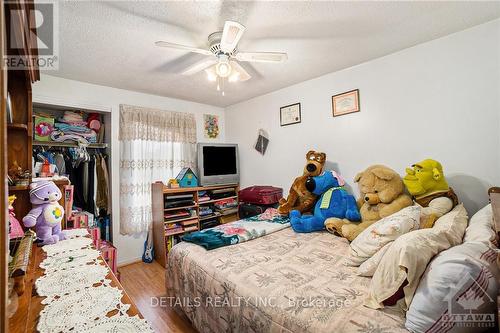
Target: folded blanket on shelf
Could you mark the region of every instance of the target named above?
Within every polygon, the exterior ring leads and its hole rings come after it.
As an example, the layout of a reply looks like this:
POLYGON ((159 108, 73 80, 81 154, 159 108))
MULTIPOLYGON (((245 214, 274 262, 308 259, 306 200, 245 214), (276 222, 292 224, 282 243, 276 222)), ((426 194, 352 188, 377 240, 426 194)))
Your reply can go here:
POLYGON ((269 208, 263 213, 259 215, 234 222, 220 225, 215 227, 191 233, 182 237, 183 241, 190 242, 201 246, 208 250, 244 242, 264 236, 286 228, 290 226, 288 216, 283 216, 278 213, 277 209, 273 208, 269 208))
POLYGON ((52 140, 57 142, 74 141, 78 143, 85 144, 90 144, 89 140, 86 139, 79 135, 71 134, 67 134, 61 131, 53 131, 51 134, 51 138, 52 140))
POLYGON ((85 126, 80 126, 72 125, 68 123, 64 123, 58 122, 56 124, 55 122, 55 127, 60 130, 66 132, 68 132, 73 131, 71 132, 85 133, 89 134, 93 132, 92 130, 85 126))

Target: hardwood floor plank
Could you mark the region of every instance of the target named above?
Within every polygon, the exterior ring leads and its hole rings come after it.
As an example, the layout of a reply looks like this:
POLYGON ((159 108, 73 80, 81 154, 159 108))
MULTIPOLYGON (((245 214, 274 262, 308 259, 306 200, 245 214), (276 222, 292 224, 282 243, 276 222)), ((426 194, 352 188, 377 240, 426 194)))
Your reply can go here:
POLYGON ((157 333, 169 332, 176 333, 196 333, 197 331, 192 326, 188 319, 177 314, 171 307, 151 306, 151 297, 161 297, 166 296, 165 283, 165 270, 160 264, 155 261, 149 264, 143 262, 130 264, 119 268, 121 276, 121 283, 126 291, 142 314, 148 321, 157 333))

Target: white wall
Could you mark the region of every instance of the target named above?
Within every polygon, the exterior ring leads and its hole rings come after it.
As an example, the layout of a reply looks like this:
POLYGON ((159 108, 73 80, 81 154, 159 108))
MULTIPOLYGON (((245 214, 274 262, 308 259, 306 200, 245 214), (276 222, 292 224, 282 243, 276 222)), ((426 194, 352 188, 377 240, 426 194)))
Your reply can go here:
POLYGON ((146 236, 141 234, 130 236, 121 235, 119 231, 119 151, 118 131, 119 117, 119 104, 127 104, 173 111, 195 113, 197 125, 197 138, 199 142, 207 142, 203 135, 203 114, 215 114, 219 116, 221 130, 219 139, 211 141, 216 142, 224 142, 224 109, 218 107, 181 100, 119 89, 102 86, 45 75, 41 75, 41 80, 33 86, 33 102, 39 102, 107 111, 111 112, 112 125, 111 130, 111 146, 112 198, 113 242, 118 250, 118 264, 124 264, 138 259, 142 256, 143 244, 146 236))
MULTIPOLYGON (((403 174, 406 166, 425 158, 433 158, 442 162, 447 178, 471 214, 486 203, 488 186, 500 185, 500 19, 467 30, 395 53, 354 67, 317 78, 265 95, 226 108, 226 140, 239 144, 242 186, 257 184, 271 184, 283 187, 286 193, 294 177, 301 173, 305 160, 304 154, 311 148, 327 152, 330 167, 339 170, 351 184, 353 192, 357 194, 358 190, 352 180, 355 174, 371 164, 383 163, 403 174), (332 118, 331 95, 359 88, 361 112, 332 118), (279 123, 279 107, 300 101, 302 108, 302 123, 283 127, 279 123), (262 156, 253 149, 259 127, 265 129, 270 134, 270 143, 266 155, 262 156)), ((336 57, 334 50, 325 57, 336 57)))

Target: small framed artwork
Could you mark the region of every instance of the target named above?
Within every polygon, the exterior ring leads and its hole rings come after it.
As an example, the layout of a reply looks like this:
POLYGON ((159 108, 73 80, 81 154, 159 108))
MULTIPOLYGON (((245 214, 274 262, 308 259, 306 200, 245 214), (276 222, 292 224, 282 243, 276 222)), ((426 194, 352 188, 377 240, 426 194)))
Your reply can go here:
POLYGON ((281 126, 285 126, 300 123, 301 121, 301 107, 300 103, 297 103, 289 105, 280 108, 280 124, 281 126))
POLYGON ((334 117, 356 112, 360 112, 359 92, 359 88, 351 91, 346 92, 332 96, 332 109, 334 117))

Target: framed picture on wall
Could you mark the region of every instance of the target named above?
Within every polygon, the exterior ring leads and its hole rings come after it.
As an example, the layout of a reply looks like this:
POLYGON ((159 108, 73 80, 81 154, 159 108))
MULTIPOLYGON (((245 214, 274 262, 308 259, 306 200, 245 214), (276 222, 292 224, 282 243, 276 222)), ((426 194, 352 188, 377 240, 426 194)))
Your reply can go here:
POLYGON ((332 111, 334 117, 356 112, 360 112, 359 92, 359 88, 351 91, 346 92, 332 96, 332 111))
POLYGON ((280 108, 280 124, 281 126, 285 126, 300 123, 301 121, 301 107, 300 103, 297 103, 285 106, 284 106, 280 108))

